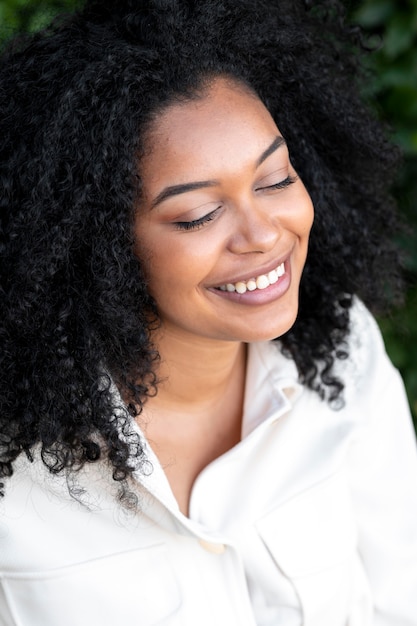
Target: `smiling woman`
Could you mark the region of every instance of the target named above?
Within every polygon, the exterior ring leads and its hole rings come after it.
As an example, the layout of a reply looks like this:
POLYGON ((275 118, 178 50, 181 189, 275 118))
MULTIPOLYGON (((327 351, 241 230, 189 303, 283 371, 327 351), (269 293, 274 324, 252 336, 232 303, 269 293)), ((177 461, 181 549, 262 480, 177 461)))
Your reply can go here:
POLYGON ((360 55, 337 1, 267 0, 120 0, 88 0, 78 13, 59 20, 44 32, 11 43, 0 64, 0 133, 3 143, 0 243, 0 475, 4 480, 0 509, 0 623, 4 626, 113 626, 117 624, 204 626, 413 626, 417 612, 417 453, 402 381, 386 356, 378 328, 366 306, 380 312, 401 289, 399 257, 391 238, 398 225, 387 189, 398 156, 358 95, 360 55))
POLYGON ((141 160, 142 199, 139 203, 135 232, 137 241, 136 248, 139 257, 147 250, 148 261, 143 263, 150 293, 157 302, 165 343, 171 333, 184 335, 184 341, 194 343, 197 338, 206 337, 207 360, 212 350, 212 340, 246 342, 274 339, 291 329, 297 314, 300 279, 306 258, 308 239, 313 217, 312 201, 291 164, 287 147, 272 117, 257 96, 239 82, 217 78, 195 100, 169 106, 149 130, 146 143, 146 157, 141 160))

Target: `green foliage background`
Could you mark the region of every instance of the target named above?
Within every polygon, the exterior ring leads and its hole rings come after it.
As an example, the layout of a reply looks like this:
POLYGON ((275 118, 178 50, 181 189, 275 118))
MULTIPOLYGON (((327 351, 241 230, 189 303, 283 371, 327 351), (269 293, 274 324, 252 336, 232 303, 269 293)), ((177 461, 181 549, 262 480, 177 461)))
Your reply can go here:
MULTIPOLYGON (((367 86, 367 95, 373 103, 379 116, 391 125, 393 140, 403 149, 404 161, 394 191, 399 203, 400 209, 410 227, 410 233, 402 238, 401 245, 406 255, 408 288, 405 305, 388 318, 379 320, 390 357, 401 372, 404 378, 416 426, 417 422, 417 0, 345 0, 345 5, 351 22, 363 28, 371 44, 377 48, 369 57, 368 61, 374 77, 367 86)), ((15 32, 33 31, 47 24, 53 16, 63 11, 70 11, 77 5, 79 0, 0 0, 0 41, 6 39, 15 32)))
POLYGON ((394 190, 402 213, 409 225, 409 234, 402 239, 401 244, 406 255, 408 285, 405 306, 387 319, 379 320, 390 357, 401 372, 405 382, 416 427, 417 423, 417 0, 364 0, 347 5, 351 19, 362 26, 372 42, 379 45, 378 50, 372 54, 369 61, 375 77, 369 86, 369 94, 380 117, 390 124, 394 141, 403 149, 403 165, 394 190))

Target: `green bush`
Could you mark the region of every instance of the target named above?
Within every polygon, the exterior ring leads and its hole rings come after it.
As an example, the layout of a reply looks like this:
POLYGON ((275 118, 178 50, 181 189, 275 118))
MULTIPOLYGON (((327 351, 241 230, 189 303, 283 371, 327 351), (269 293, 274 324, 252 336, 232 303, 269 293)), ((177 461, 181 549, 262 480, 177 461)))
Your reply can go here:
POLYGON ((12 34, 16 32, 30 32, 35 31, 43 27, 50 22, 53 17, 60 13, 73 10, 77 4, 77 0, 0 0, 0 36, 3 40, 8 38, 12 34))
POLYGON ((416 426, 417 420, 417 149, 417 0, 364 0, 348 7, 350 18, 353 22, 361 25, 368 37, 369 43, 378 48, 368 59, 375 77, 368 86, 370 96, 380 117, 391 125, 393 139, 402 149, 404 157, 403 164, 394 192, 405 220, 409 225, 409 234, 403 237, 401 242, 406 258, 408 288, 404 307, 388 318, 379 320, 390 356, 403 375, 416 426))

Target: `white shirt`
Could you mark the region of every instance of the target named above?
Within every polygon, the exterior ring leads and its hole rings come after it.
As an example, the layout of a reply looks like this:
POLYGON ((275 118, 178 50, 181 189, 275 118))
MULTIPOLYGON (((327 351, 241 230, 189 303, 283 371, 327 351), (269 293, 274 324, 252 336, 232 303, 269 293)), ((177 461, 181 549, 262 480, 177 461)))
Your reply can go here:
POLYGON ((90 464, 76 477, 51 477, 38 460, 31 464, 21 457, 0 506, 0 626, 417 626, 417 457, 414 434, 401 379, 385 355, 380 334, 373 319, 359 302, 352 312, 353 326, 350 338, 351 357, 338 365, 346 383, 344 408, 334 411, 314 393, 298 385, 295 364, 282 356, 276 344, 264 343, 250 345, 241 443, 203 469, 192 489, 189 519, 181 514, 164 472, 151 449, 147 447, 148 462, 137 473, 130 487, 139 495, 139 511, 129 511, 117 504, 111 473, 106 463, 90 464), (68 495, 67 480, 79 488, 78 500, 68 495))

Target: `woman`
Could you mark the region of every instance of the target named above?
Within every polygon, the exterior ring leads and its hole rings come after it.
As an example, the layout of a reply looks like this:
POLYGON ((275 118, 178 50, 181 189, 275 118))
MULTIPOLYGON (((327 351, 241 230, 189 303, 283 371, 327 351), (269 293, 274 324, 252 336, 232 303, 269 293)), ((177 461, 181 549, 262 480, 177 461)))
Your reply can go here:
POLYGON ((365 304, 381 311, 399 288, 398 255, 390 240, 397 221, 386 191, 397 156, 357 94, 358 54, 336 3, 268 2, 154 0, 145 3, 126 0, 117 3, 90 1, 79 13, 10 48, 1 65, 4 150, 1 243, 2 316, 1 448, 4 489, 0 522, 0 621, 3 626, 56 626, 97 624, 267 626, 412 626, 417 616, 417 454, 402 383, 385 354, 379 331, 365 304))

